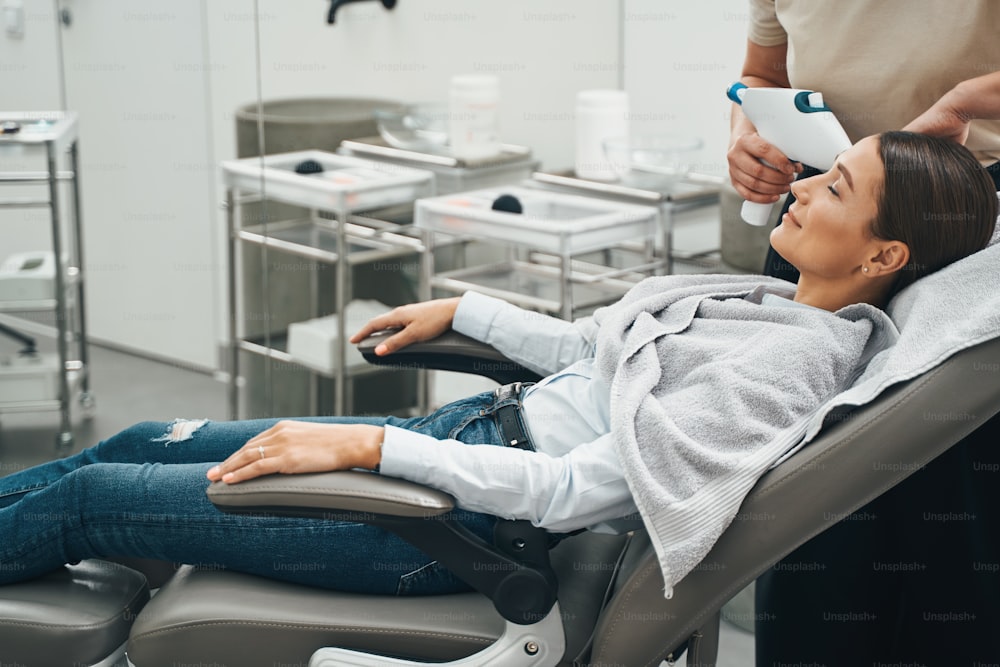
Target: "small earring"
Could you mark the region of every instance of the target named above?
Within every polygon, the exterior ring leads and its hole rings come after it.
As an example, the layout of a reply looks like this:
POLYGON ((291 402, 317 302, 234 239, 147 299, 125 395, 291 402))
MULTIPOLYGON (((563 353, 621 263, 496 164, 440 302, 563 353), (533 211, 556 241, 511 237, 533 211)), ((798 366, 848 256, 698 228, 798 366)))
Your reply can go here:
POLYGON ((864 266, 862 270, 863 270, 864 273, 868 273, 869 272, 869 268, 868 266, 864 266))

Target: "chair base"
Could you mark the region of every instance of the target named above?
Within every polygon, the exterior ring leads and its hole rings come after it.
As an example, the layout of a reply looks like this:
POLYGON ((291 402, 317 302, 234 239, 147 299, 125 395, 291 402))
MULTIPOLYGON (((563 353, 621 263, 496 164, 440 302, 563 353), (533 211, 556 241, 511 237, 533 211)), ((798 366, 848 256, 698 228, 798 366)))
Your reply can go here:
POLYGON ((124 642, 115 652, 103 660, 99 662, 89 665, 89 667, 127 667, 129 665, 126 654, 126 645, 124 642))
POLYGON ((371 653, 378 652, 444 662, 468 656, 492 645, 504 632, 504 622, 487 597, 474 593, 419 597, 397 597, 350 594, 297 585, 234 572, 199 570, 185 566, 155 595, 131 628, 127 656, 136 667, 175 667, 180 664, 217 663, 247 667, 273 667, 278 663, 307 665, 313 653, 325 647, 340 646, 371 653))
POLYGON ((419 662, 336 648, 323 648, 314 653, 308 667, 418 667, 422 665, 432 664, 438 667, 478 667, 484 665, 503 665, 507 667, 553 667, 559 663, 565 651, 565 642, 561 614, 557 603, 542 620, 530 625, 519 625, 508 621, 502 635, 494 644, 472 655, 452 661, 435 663, 419 662))

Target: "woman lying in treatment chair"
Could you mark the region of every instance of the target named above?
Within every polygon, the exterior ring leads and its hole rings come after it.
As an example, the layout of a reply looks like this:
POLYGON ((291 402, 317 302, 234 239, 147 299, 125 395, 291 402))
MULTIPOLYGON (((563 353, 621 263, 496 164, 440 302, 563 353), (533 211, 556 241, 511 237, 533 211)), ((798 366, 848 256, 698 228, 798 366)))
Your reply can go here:
POLYGON ((75 455, 0 478, 0 584, 31 578, 71 562, 93 557, 139 557, 220 567, 321 587, 375 594, 436 594, 466 589, 462 582, 403 540, 379 528, 356 523, 224 514, 204 494, 209 481, 234 484, 263 475, 367 469, 433 486, 454 495, 463 524, 487 540, 497 517, 527 519, 557 535, 583 528, 618 532, 644 523, 660 556, 667 591, 696 565, 729 523, 755 480, 801 439, 799 424, 856 378, 873 355, 896 340, 896 328, 881 309, 897 291, 927 274, 985 247, 997 218, 997 198, 991 180, 970 153, 957 144, 910 133, 892 132, 866 138, 842 154, 832 171, 793 184, 797 202, 772 234, 772 244, 802 273, 798 285, 758 276, 710 275, 656 277, 644 280, 615 304, 570 324, 473 293, 399 308, 368 323, 351 339, 355 343, 378 329, 401 328, 375 350, 380 356, 453 328, 488 344, 547 377, 533 385, 510 385, 451 403, 424 418, 332 417, 214 423, 202 420, 139 424, 75 455))

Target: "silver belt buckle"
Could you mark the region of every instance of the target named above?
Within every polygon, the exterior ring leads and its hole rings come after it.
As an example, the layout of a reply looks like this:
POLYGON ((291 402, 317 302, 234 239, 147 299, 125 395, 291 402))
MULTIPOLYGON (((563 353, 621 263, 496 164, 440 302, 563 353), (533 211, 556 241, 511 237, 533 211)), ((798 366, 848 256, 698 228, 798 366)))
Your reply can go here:
POLYGON ((522 384, 521 382, 516 382, 498 387, 495 393, 498 400, 504 400, 511 397, 517 397, 520 395, 522 384))

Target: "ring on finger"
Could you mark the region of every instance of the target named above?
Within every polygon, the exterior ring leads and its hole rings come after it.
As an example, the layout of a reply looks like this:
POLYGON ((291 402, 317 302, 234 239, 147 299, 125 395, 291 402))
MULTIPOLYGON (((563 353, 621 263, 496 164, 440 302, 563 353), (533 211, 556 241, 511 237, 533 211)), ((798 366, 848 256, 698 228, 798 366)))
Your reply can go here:
POLYGON ((265 450, 263 445, 261 445, 257 448, 260 455, 260 458, 263 459, 265 458, 265 450))

